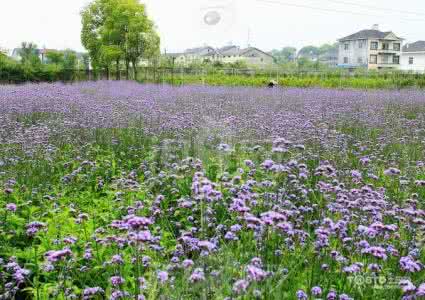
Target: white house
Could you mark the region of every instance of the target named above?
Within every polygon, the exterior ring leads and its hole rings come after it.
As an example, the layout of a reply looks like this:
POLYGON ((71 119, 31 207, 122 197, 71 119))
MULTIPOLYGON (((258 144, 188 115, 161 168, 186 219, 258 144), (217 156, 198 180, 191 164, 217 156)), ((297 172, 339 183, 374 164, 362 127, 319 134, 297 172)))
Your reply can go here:
POLYGON ((220 61, 223 63, 234 63, 240 61, 245 63, 250 66, 265 66, 274 64, 274 59, 272 55, 254 47, 250 47, 242 49, 240 47, 232 45, 234 46, 228 46, 218 49, 218 51, 220 54, 220 61))
POLYGON ((374 25, 372 29, 363 30, 343 38, 339 39, 338 67, 349 68, 386 69, 390 68, 395 69, 399 69, 400 65, 400 59, 403 39, 399 37, 391 31, 385 32, 380 31, 378 26, 374 25))
POLYGON ((176 64, 186 65, 191 63, 209 61, 215 61, 219 59, 219 54, 217 50, 210 46, 206 46, 202 47, 194 48, 185 50, 185 52, 181 53, 175 53, 167 54, 167 56, 172 57, 176 64))
POLYGON ((425 73, 425 41, 418 41, 414 43, 406 44, 403 49, 401 60, 401 70, 406 71, 417 73, 425 73))
POLYGON ((217 49, 208 46, 197 48, 189 49, 182 53, 171 53, 166 55, 172 58, 175 64, 187 65, 194 62, 203 62, 207 61, 211 62, 232 63, 239 61, 244 62, 250 66, 266 66, 271 65, 275 62, 273 56, 255 47, 250 47, 242 49, 240 47, 232 45, 233 46, 228 46, 217 49))
MULTIPOLYGON (((23 50, 22 48, 16 48, 14 49, 13 49, 11 54, 11 58, 17 61, 21 61, 22 57, 21 58, 21 54, 23 50)), ((44 56, 41 55, 45 53, 41 51, 43 50, 41 49, 33 49, 33 54, 37 56, 41 60, 43 60, 44 56)))

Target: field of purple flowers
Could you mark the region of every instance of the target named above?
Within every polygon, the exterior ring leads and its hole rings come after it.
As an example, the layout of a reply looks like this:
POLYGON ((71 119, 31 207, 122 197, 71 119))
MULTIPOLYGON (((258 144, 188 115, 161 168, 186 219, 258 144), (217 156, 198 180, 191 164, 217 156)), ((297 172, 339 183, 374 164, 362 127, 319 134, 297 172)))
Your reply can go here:
POLYGON ((132 82, 88 82, 70 85, 56 84, 29 84, 17 86, 0 86, 0 299, 330 299, 425 299, 425 93, 417 90, 383 91, 308 89, 281 89, 143 85, 132 82))

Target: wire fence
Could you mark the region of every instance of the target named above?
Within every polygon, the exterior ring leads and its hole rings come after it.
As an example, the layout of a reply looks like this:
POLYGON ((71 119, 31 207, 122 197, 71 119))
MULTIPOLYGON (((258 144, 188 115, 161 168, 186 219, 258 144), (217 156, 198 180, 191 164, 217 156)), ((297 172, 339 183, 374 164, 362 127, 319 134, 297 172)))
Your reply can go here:
POLYGON ((202 68, 180 67, 139 67, 135 73, 131 68, 128 73, 124 70, 120 70, 118 76, 116 71, 110 71, 109 76, 103 71, 94 74, 93 70, 87 71, 78 71, 74 79, 77 80, 120 79, 126 79, 142 81, 160 82, 164 81, 168 82, 173 79, 183 79, 187 76, 193 76, 201 78, 210 76, 249 77, 262 77, 277 80, 288 77, 317 77, 325 79, 330 78, 424 78, 425 72, 409 72, 392 69, 383 71, 369 70, 364 69, 360 70, 332 69, 326 70, 290 70, 279 68, 258 69, 248 68, 202 68))
MULTIPOLYGON (((265 81, 274 80, 278 82, 293 78, 304 79, 320 80, 324 81, 329 79, 342 81, 348 78, 384 79, 399 80, 425 80, 425 74, 409 72, 403 72, 396 70, 379 71, 359 70, 332 69, 326 70, 290 70, 279 68, 258 69, 248 68, 210 68, 202 67, 198 68, 188 67, 140 67, 136 69, 100 71, 88 70, 66 70, 59 75, 46 80, 42 79, 34 81, 59 81, 68 82, 98 80, 136 80, 142 82, 181 84, 189 83, 206 84, 213 78, 225 78, 227 82, 237 81, 239 79, 256 79, 265 81)), ((16 80, 13 77, 3 76, 0 82, 4 84, 13 83, 25 82, 25 80, 16 80)))

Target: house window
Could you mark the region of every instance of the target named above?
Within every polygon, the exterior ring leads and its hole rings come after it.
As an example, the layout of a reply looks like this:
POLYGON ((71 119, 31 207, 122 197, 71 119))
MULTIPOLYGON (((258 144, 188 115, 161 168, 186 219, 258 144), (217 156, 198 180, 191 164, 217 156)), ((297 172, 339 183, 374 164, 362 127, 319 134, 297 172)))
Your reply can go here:
POLYGON ((349 61, 348 57, 344 57, 344 64, 348 64, 349 62, 349 61))
POLYGON ((371 42, 371 50, 377 50, 378 48, 378 42, 371 42))
POLYGON ((414 63, 414 57, 409 57, 409 65, 413 65, 414 63))
POLYGON ((363 64, 363 60, 362 57, 358 57, 358 61, 357 59, 358 64, 363 64))
POLYGON ((400 47, 401 47, 400 43, 394 43, 393 46, 393 50, 396 51, 400 51, 400 47))
POLYGON ((383 43, 382 46, 382 50, 389 50, 389 43, 383 43))
POLYGON ((399 64, 400 62, 400 56, 394 56, 393 59, 393 63, 395 64, 399 64))
POLYGON ((365 43, 365 41, 363 40, 359 40, 358 44, 358 48, 361 49, 362 49, 365 43))
POLYGON ((370 64, 377 64, 377 55, 370 55, 370 64))
POLYGON ((383 65, 384 64, 389 64, 390 62, 389 57, 391 56, 387 55, 384 55, 382 58, 383 65))
POLYGON ((350 44, 346 43, 344 45, 344 50, 349 50, 349 45, 350 44))

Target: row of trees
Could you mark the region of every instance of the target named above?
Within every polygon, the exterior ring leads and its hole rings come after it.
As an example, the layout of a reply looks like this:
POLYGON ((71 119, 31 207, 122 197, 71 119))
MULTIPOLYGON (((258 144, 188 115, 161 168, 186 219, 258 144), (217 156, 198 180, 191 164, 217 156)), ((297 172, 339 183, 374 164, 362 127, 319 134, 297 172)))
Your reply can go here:
POLYGON ((88 51, 92 67, 95 74, 101 70, 105 71, 108 78, 111 69, 115 65, 117 79, 120 79, 120 71, 122 66, 125 66, 127 80, 130 76, 130 64, 134 74, 134 78, 137 78, 137 67, 142 59, 150 59, 155 62, 160 57, 160 39, 155 29, 154 23, 147 17, 145 5, 136 0, 94 0, 81 12, 82 20, 82 25, 81 40, 83 45, 88 51))
MULTIPOLYGON (((77 70, 77 54, 71 50, 60 51, 52 50, 47 51, 38 49, 36 43, 26 42, 22 42, 19 52, 20 61, 8 57, 5 51, 0 51, 0 81, 15 83, 29 81, 54 81, 61 80, 66 81, 73 80, 77 70)), ((86 69, 89 67, 86 64, 86 69)))
POLYGON ((299 50, 294 47, 285 47, 279 50, 277 49, 272 50, 272 55, 276 58, 278 63, 286 63, 295 61, 298 57, 318 58, 323 55, 332 51, 336 51, 338 47, 338 44, 324 44, 318 47, 310 45, 304 47, 299 50))

